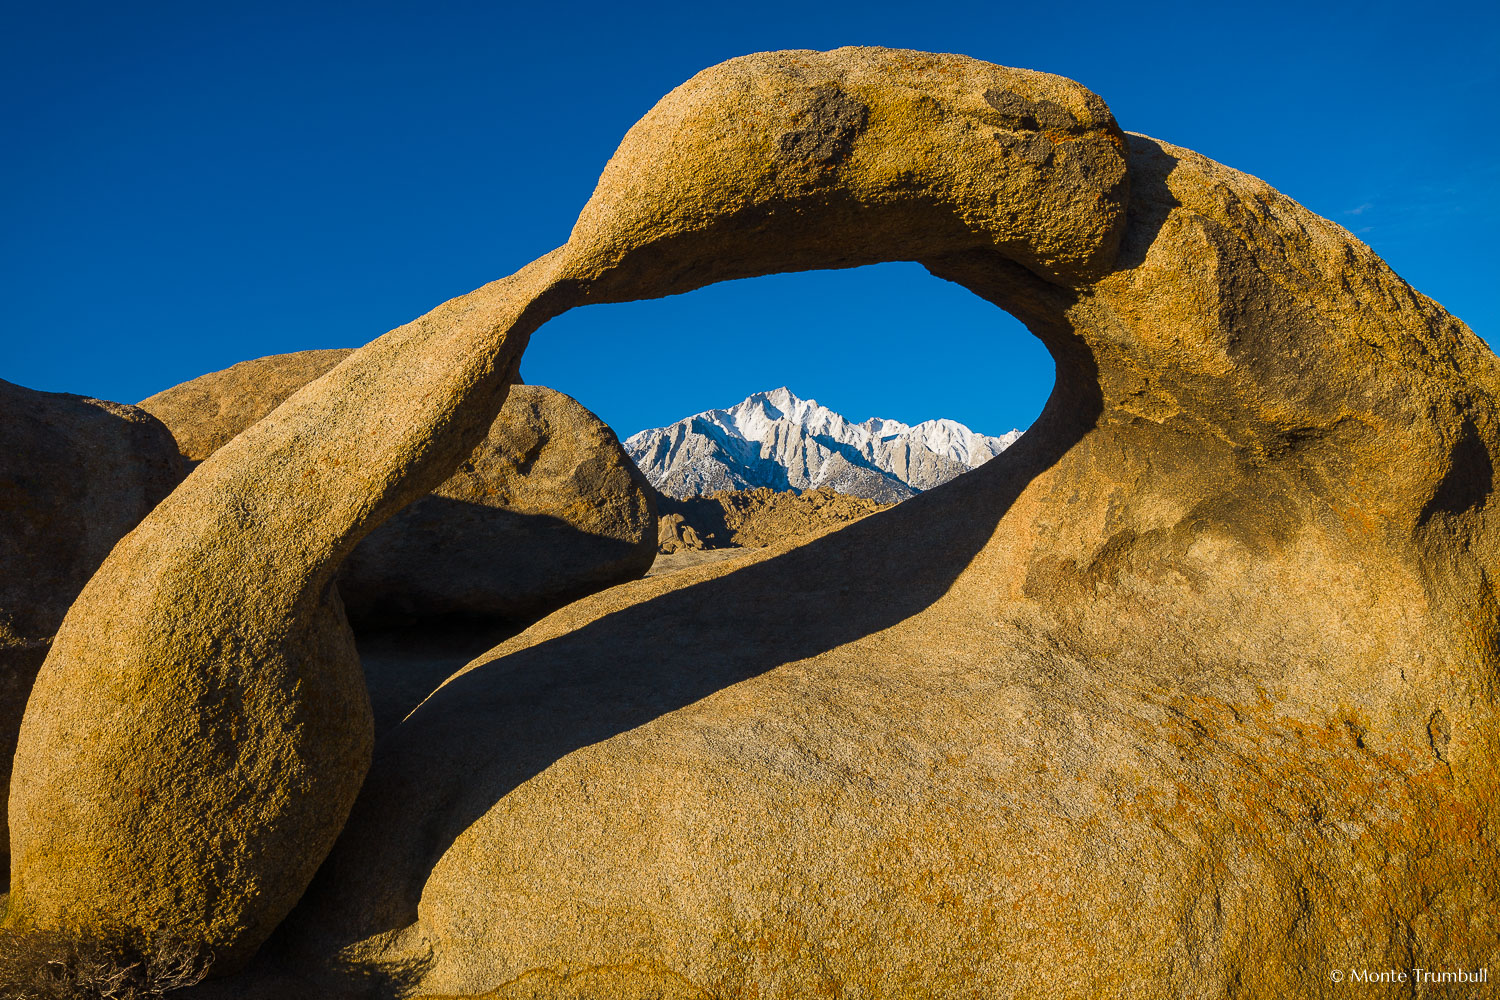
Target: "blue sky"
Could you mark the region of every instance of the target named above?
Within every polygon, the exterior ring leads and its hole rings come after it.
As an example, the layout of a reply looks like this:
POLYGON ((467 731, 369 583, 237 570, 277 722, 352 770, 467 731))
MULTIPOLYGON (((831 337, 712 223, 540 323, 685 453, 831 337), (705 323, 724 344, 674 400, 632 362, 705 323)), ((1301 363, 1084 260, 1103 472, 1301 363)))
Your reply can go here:
MULTIPOLYGON (((1488 338, 1500 331, 1494 297, 1500 170, 1493 110, 1500 96, 1500 22, 1492 4, 1067 4, 821 3, 690 4, 270 3, 25 4, 12 0, 0 15, 0 206, 0 379, 127 402, 242 359, 315 347, 356 346, 561 244, 619 138, 660 96, 701 68, 748 51, 878 44, 951 52, 1071 76, 1102 95, 1124 128, 1172 141, 1254 174, 1359 235, 1412 283, 1488 338)), ((856 419, 954 417, 991 434, 1030 423, 1052 386, 1051 359, 1009 316, 909 264, 738 281, 666 300, 575 309, 537 332, 522 375, 573 394, 625 435, 783 383, 856 419)))

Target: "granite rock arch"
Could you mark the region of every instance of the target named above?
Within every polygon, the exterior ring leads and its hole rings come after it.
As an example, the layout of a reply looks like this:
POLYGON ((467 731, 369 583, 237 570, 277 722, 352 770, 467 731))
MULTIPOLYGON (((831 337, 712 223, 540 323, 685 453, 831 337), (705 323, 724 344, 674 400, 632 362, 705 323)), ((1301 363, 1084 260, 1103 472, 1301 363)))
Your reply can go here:
MULTIPOLYGON (((416 874, 423 899, 463 871, 464 837, 526 825, 484 801, 441 856, 387 809, 431 763, 414 741, 507 657, 546 675, 552 654, 629 623, 648 630, 692 588, 775 586, 774 562, 629 590, 567 609, 458 674, 399 730, 354 806, 372 751, 355 662, 329 579, 361 534, 448 475, 495 415, 530 331, 559 311, 591 302, 669 294, 752 273, 914 258, 1017 315, 1055 354, 1059 379, 1030 446, 992 469, 817 542, 823 573, 852 571, 869 533, 955 517, 964 529, 911 590, 932 600, 888 627, 966 616, 961 643, 934 661, 1035 663, 1055 672, 993 708, 1032 704, 1066 753, 1028 746, 1030 759, 1067 762, 1097 803, 990 762, 1059 824, 1113 816, 1108 850, 1061 838, 1041 864, 1057 878, 1115 879, 1142 850, 1162 887, 1155 897, 1122 887, 1101 914, 1141 926, 1097 935, 1099 912, 1024 910, 1032 930, 1009 937, 979 912, 920 932, 917 954, 948 956, 957 982, 999 974, 952 959, 965 926, 984 928, 998 964, 1039 943, 1086 954, 1076 995, 1155 970, 1161 993, 1250 982, 1268 996, 1320 989, 1303 969, 1368 953, 1481 963, 1496 953, 1492 926, 1453 936, 1465 914, 1496 911, 1484 881, 1453 873, 1495 870, 1495 852, 1476 831, 1495 819, 1495 541, 1487 489, 1447 504, 1456 456, 1496 451, 1496 359, 1464 326, 1399 279, 1363 245, 1260 182, 1171 145, 1121 132, 1101 100, 1068 80, 958 58, 875 48, 751 55, 705 71, 669 95, 628 134, 563 248, 370 344, 208 460, 115 551, 69 614, 44 667, 23 728, 12 794, 12 926, 115 926, 200 940, 233 972, 293 907, 355 807, 354 817, 304 907, 328 917, 329 946, 390 959, 409 945, 438 962, 428 992, 487 992, 517 970, 611 963, 517 931, 501 946, 442 940, 383 862, 416 874), (1332 873, 1379 869, 1331 815, 1407 861, 1380 892, 1357 899, 1332 873), (1110 789, 1123 747, 1147 738, 1134 797, 1110 789), (1299 766, 1342 776, 1280 789, 1245 777, 1299 766), (1428 721, 1440 709, 1448 726, 1442 759, 1434 759, 1428 721), (1058 720, 1069 710, 1095 719, 1071 744, 1058 720), (88 735, 66 774, 55 752, 88 735), (1263 740, 1280 748, 1236 772, 1263 740), (1270 886, 1271 905, 1253 906, 1254 885, 1270 886)), ((725 989, 755 973, 745 956, 639 932, 597 936, 598 949, 682 954, 661 973, 725 989)), ((812 654, 877 642, 879 629, 812 654)), ((899 968, 871 991, 904 989, 899 968)), ((661 919, 691 911, 672 899, 661 919)))

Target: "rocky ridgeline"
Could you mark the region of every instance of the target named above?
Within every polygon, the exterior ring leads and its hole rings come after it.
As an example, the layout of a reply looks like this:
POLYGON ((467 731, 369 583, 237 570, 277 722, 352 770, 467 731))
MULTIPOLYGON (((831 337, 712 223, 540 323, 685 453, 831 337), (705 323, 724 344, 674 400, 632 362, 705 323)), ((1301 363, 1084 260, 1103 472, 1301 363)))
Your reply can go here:
POLYGON ((809 537, 862 518, 891 506, 871 499, 849 495, 827 486, 799 493, 794 491, 779 492, 764 487, 752 490, 725 491, 684 499, 659 497, 658 552, 665 554, 742 547, 763 547, 787 541, 809 537))
POLYGON ((889 504, 942 484, 994 457, 1021 437, 1018 430, 996 437, 979 434, 954 420, 940 419, 913 425, 876 417, 857 424, 812 400, 803 400, 784 387, 753 395, 731 408, 701 412, 665 427, 641 431, 625 440, 626 450, 649 479, 663 494, 680 499, 732 490, 768 488, 777 491, 827 488, 889 504))
POLYGON ((621 142, 564 246, 369 343, 219 447, 114 546, 65 614, 27 704, 13 762, 7 945, 61 936, 187 949, 217 977, 196 998, 977 996, 1328 998, 1345 995, 1330 969, 1491 969, 1500 964, 1500 735, 1493 689, 1500 662, 1500 519, 1492 470, 1500 445, 1500 361, 1466 326, 1401 280, 1361 242, 1263 183, 1183 148, 1120 130, 1103 100, 1070 80, 949 55, 856 47, 750 55, 706 70, 666 96, 621 142), (679 294, 720 279, 912 259, 1021 318, 1057 360, 1056 390, 1035 425, 997 460, 841 530, 606 589, 568 605, 467 662, 379 738, 335 578, 365 536, 450 480, 492 433, 531 332, 574 305, 679 294))

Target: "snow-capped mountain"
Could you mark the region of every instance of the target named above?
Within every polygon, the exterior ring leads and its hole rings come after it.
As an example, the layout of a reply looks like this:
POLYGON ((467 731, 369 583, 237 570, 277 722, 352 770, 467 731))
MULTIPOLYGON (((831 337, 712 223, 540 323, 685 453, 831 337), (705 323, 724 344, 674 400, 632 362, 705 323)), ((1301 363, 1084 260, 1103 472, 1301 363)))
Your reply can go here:
POLYGON ((857 424, 810 399, 803 401, 784 387, 753 395, 733 407, 698 413, 666 427, 644 430, 626 439, 625 448, 647 477, 663 493, 682 499, 726 489, 768 488, 805 490, 828 486, 840 492, 893 503, 948 481, 997 455, 1021 436, 1019 429, 998 437, 980 434, 953 420, 930 420, 913 426, 878 417, 857 424))

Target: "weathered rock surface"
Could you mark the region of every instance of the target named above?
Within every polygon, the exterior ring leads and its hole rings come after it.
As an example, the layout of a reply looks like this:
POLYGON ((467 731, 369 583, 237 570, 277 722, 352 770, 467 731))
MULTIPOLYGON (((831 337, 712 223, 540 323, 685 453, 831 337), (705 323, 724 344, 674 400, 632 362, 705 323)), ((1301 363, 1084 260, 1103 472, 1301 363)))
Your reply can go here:
POLYGON ((155 418, 135 407, 68 394, 35 391, 0 380, 0 535, 0 863, 8 856, 6 796, 17 734, 33 679, 70 604, 113 546, 171 491, 184 472, 171 435, 155 418))
MULTIPOLYGON (((339 573, 339 590, 348 615, 356 623, 382 624, 440 617, 465 617, 512 621, 530 620, 577 597, 645 574, 655 551, 655 495, 608 426, 569 396, 544 387, 516 385, 486 437, 451 478, 375 530, 358 545, 339 573)), ((171 427, 187 457, 200 461, 352 353, 348 350, 323 350, 280 355, 241 363, 172 388, 141 402, 171 427)))
POLYGON ((353 352, 349 349, 339 348, 294 352, 244 361, 166 389, 137 403, 170 428, 184 456, 194 462, 202 461, 267 414, 304 386, 328 372, 353 352))
POLYGON ((371 528, 445 480, 484 438, 501 407, 529 331, 567 304, 555 288, 556 254, 393 331, 357 352, 203 461, 108 557, 69 610, 36 683, 16 751, 11 793, 12 881, 6 926, 196 940, 224 973, 245 962, 297 900, 344 823, 372 752, 371 711, 359 662, 333 579, 339 565, 371 528))
POLYGON ((658 553, 667 554, 683 551, 697 551, 706 549, 705 544, 695 527, 689 524, 682 513, 669 513, 660 515, 658 530, 658 553))
POLYGON ((415 996, 1060 996, 1338 996, 1329 969, 1496 964, 1496 723, 1493 493, 1497 360, 1463 325, 1408 287, 1358 241, 1258 181, 1179 148, 1117 133, 1093 97, 1061 81, 904 52, 753 56, 706 72, 668 98, 627 136, 568 248, 610 247, 599 282, 644 293, 778 265, 855 262, 879 239, 898 257, 959 219, 990 247, 913 254, 1021 317, 1058 359, 1057 389, 1038 423, 1012 448, 974 473, 803 545, 626 585, 574 604, 480 658, 427 700, 385 740, 346 833, 289 928, 302 969, 335 951, 416 976, 415 996), (1060 221, 1076 216, 1099 250, 1050 253, 982 228, 988 211, 1054 225, 1050 245, 1072 245, 1060 221), (880 204, 906 222, 898 232, 843 208, 867 195, 871 169, 894 171, 880 204), (774 154, 811 134, 849 138, 820 164, 795 170, 774 154), (1085 178, 1120 178, 1090 138, 1129 164, 1129 183, 1084 200, 1085 178), (916 193, 970 163, 952 207, 916 193), (981 139, 1007 159, 976 163, 981 139))
MULTIPOLYGON (((17 759, 15 913, 157 921, 175 868, 191 927, 255 926, 215 938, 247 954, 276 907, 241 902, 299 856, 239 817, 244 805, 320 850, 348 799, 277 776, 278 798, 233 801, 205 775, 304 774, 264 750, 329 746, 324 715, 286 737, 207 744, 133 721, 160 716, 148 658, 181 690, 188 662, 254 690, 316 661, 245 721, 313 713, 332 660, 290 654, 345 634, 335 608, 316 615, 333 567, 370 523, 440 482, 482 438, 528 330, 567 305, 673 293, 767 271, 914 258, 1019 316, 1057 359, 1054 396, 1022 440, 974 473, 818 538, 614 588, 563 609, 467 665, 385 737, 339 843, 254 977, 225 986, 237 995, 368 994, 381 977, 411 996, 1338 997, 1333 968, 1492 968, 1500 958, 1496 674, 1500 651, 1493 471, 1500 362, 1466 327, 1403 282, 1351 235, 1256 180, 1186 150, 1120 132, 1102 101, 1071 81, 957 58, 875 48, 754 55, 707 70, 667 97, 624 138, 565 248, 374 343, 211 458, 114 553, 70 613, 42 676, 17 759), (96 778, 160 743, 150 805, 96 778), (82 747, 83 790, 62 792, 64 730, 82 747), (108 897, 62 872, 63 856, 121 887, 108 897), (243 553, 232 594, 203 553, 243 553), (184 596, 206 575, 222 604, 184 596), (160 817, 187 823, 180 849, 160 817), (232 874, 193 866, 232 858, 232 874)), ((218 702, 177 697, 177 719, 210 719, 218 702)))
POLYGON ((665 554, 686 550, 765 546, 820 533, 856 520, 891 506, 865 497, 847 495, 829 487, 799 493, 791 491, 778 492, 767 488, 722 492, 681 500, 663 496, 659 501, 661 519, 658 534, 658 551, 665 554))

